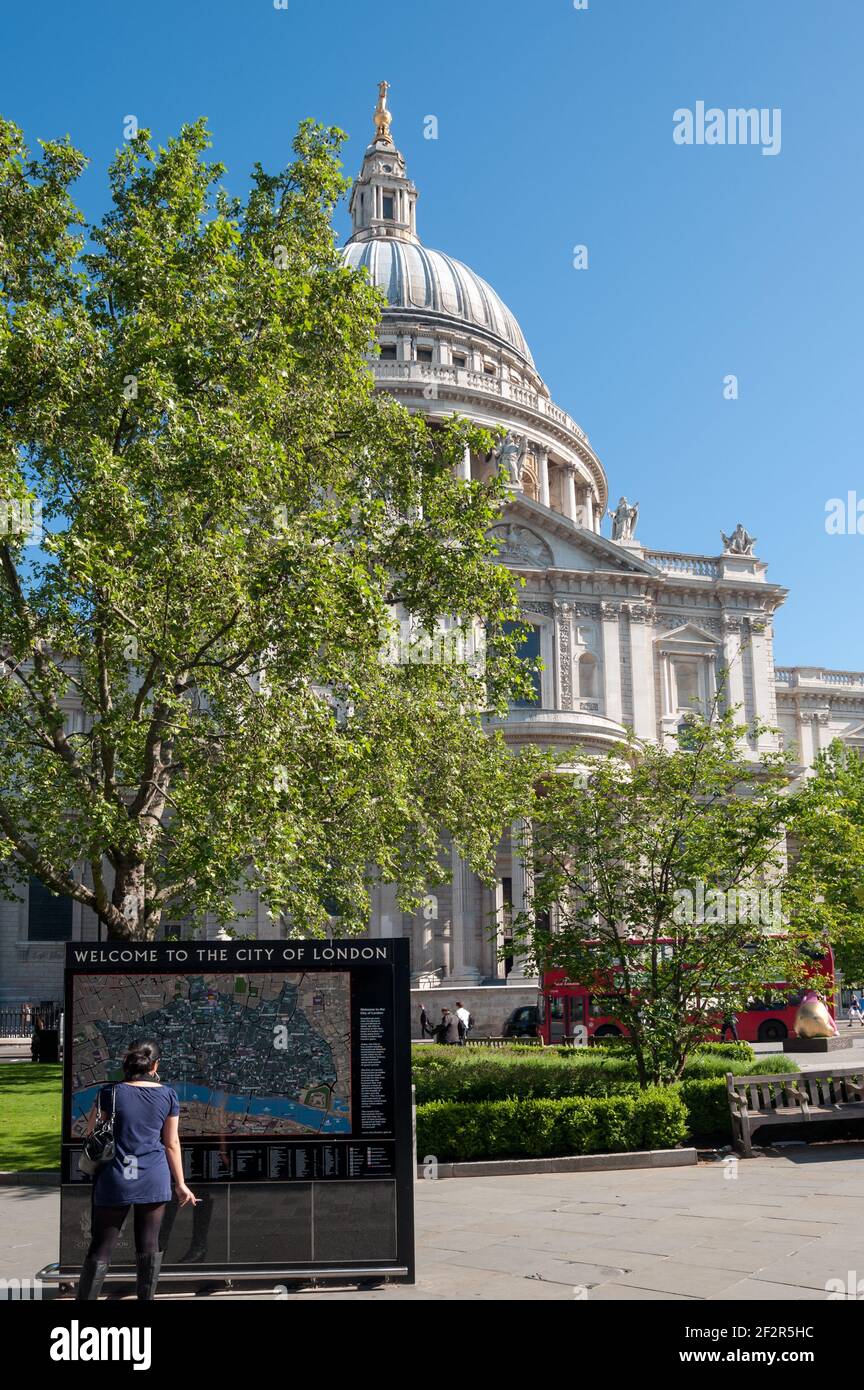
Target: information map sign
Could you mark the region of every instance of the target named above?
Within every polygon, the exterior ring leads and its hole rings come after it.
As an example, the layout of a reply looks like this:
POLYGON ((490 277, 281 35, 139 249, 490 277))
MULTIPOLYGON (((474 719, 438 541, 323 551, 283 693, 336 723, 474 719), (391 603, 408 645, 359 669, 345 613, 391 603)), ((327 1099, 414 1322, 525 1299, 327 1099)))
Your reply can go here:
MULTIPOLYGON (((414 1167, 410 1065, 409 942, 388 939, 371 941, 248 941, 205 943, 73 943, 67 944, 60 1276, 78 1271, 89 1243, 91 1184, 76 1167, 87 1120, 102 1084, 121 1079, 120 1061, 133 1039, 153 1038, 161 1048, 160 1078, 177 1092, 180 1104, 180 1133, 186 1182, 201 1200, 195 1208, 169 1205, 163 1225, 163 1277, 290 1275, 414 1279, 413 1202, 414 1167)), ((135 1266, 131 1222, 127 1219, 111 1273, 135 1266)))

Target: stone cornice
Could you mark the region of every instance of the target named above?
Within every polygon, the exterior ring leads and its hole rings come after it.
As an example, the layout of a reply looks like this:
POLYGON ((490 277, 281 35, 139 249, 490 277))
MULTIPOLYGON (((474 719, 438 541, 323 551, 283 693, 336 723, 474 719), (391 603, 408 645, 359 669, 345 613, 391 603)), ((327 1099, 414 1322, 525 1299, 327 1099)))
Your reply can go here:
MULTIPOLYGON (((834 691, 821 693, 821 698, 829 701, 829 707, 838 712, 843 711, 845 716, 855 715, 864 718, 864 690, 858 693, 834 691)), ((784 684, 775 682, 774 687, 778 704, 783 706, 786 711, 796 712, 806 707, 806 701, 820 698, 817 692, 806 692, 798 690, 791 690, 784 684)))

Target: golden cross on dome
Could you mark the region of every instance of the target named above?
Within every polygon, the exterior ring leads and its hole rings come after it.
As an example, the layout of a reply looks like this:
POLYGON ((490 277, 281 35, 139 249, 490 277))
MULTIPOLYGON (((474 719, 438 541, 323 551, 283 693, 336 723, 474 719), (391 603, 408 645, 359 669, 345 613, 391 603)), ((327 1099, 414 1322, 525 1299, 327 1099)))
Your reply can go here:
POLYGON ((382 81, 379 85, 379 99, 373 116, 376 133, 376 138, 390 142, 390 128, 392 121, 392 114, 387 108, 387 94, 390 84, 386 81, 382 81))

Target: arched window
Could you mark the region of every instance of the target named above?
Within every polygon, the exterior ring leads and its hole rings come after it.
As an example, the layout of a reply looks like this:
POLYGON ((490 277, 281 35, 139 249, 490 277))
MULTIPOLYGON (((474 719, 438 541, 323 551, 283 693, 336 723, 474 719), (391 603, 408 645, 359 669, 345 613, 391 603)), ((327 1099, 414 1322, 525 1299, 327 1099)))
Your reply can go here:
POLYGON ((597 663, 595 657, 590 653, 586 652, 579 658, 578 667, 579 695, 584 699, 596 699, 598 695, 597 684, 597 663))
POLYGON ((534 462, 533 456, 529 456, 524 465, 522 475, 522 489, 524 494, 534 500, 538 500, 538 486, 536 470, 536 466, 534 462))

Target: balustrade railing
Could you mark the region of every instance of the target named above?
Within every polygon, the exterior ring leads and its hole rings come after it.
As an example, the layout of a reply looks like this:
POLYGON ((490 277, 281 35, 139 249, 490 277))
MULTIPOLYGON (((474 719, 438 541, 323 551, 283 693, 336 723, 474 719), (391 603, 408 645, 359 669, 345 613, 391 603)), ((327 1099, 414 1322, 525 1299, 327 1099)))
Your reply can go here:
POLYGON ((795 687, 811 685, 823 685, 847 687, 864 687, 864 673, 860 672, 835 670, 823 668, 775 668, 775 683, 795 687))
POLYGON ((491 394, 528 407, 588 443, 588 437, 578 424, 563 410, 548 399, 526 386, 510 381, 496 373, 478 372, 468 368, 460 368, 449 365, 424 363, 415 361, 385 361, 377 358, 372 360, 373 373, 381 382, 418 380, 425 382, 434 381, 491 394))
POLYGON ((721 573, 720 565, 718 560, 701 556, 673 553, 646 551, 646 558, 654 565, 665 572, 690 574, 700 577, 719 578, 721 573))

